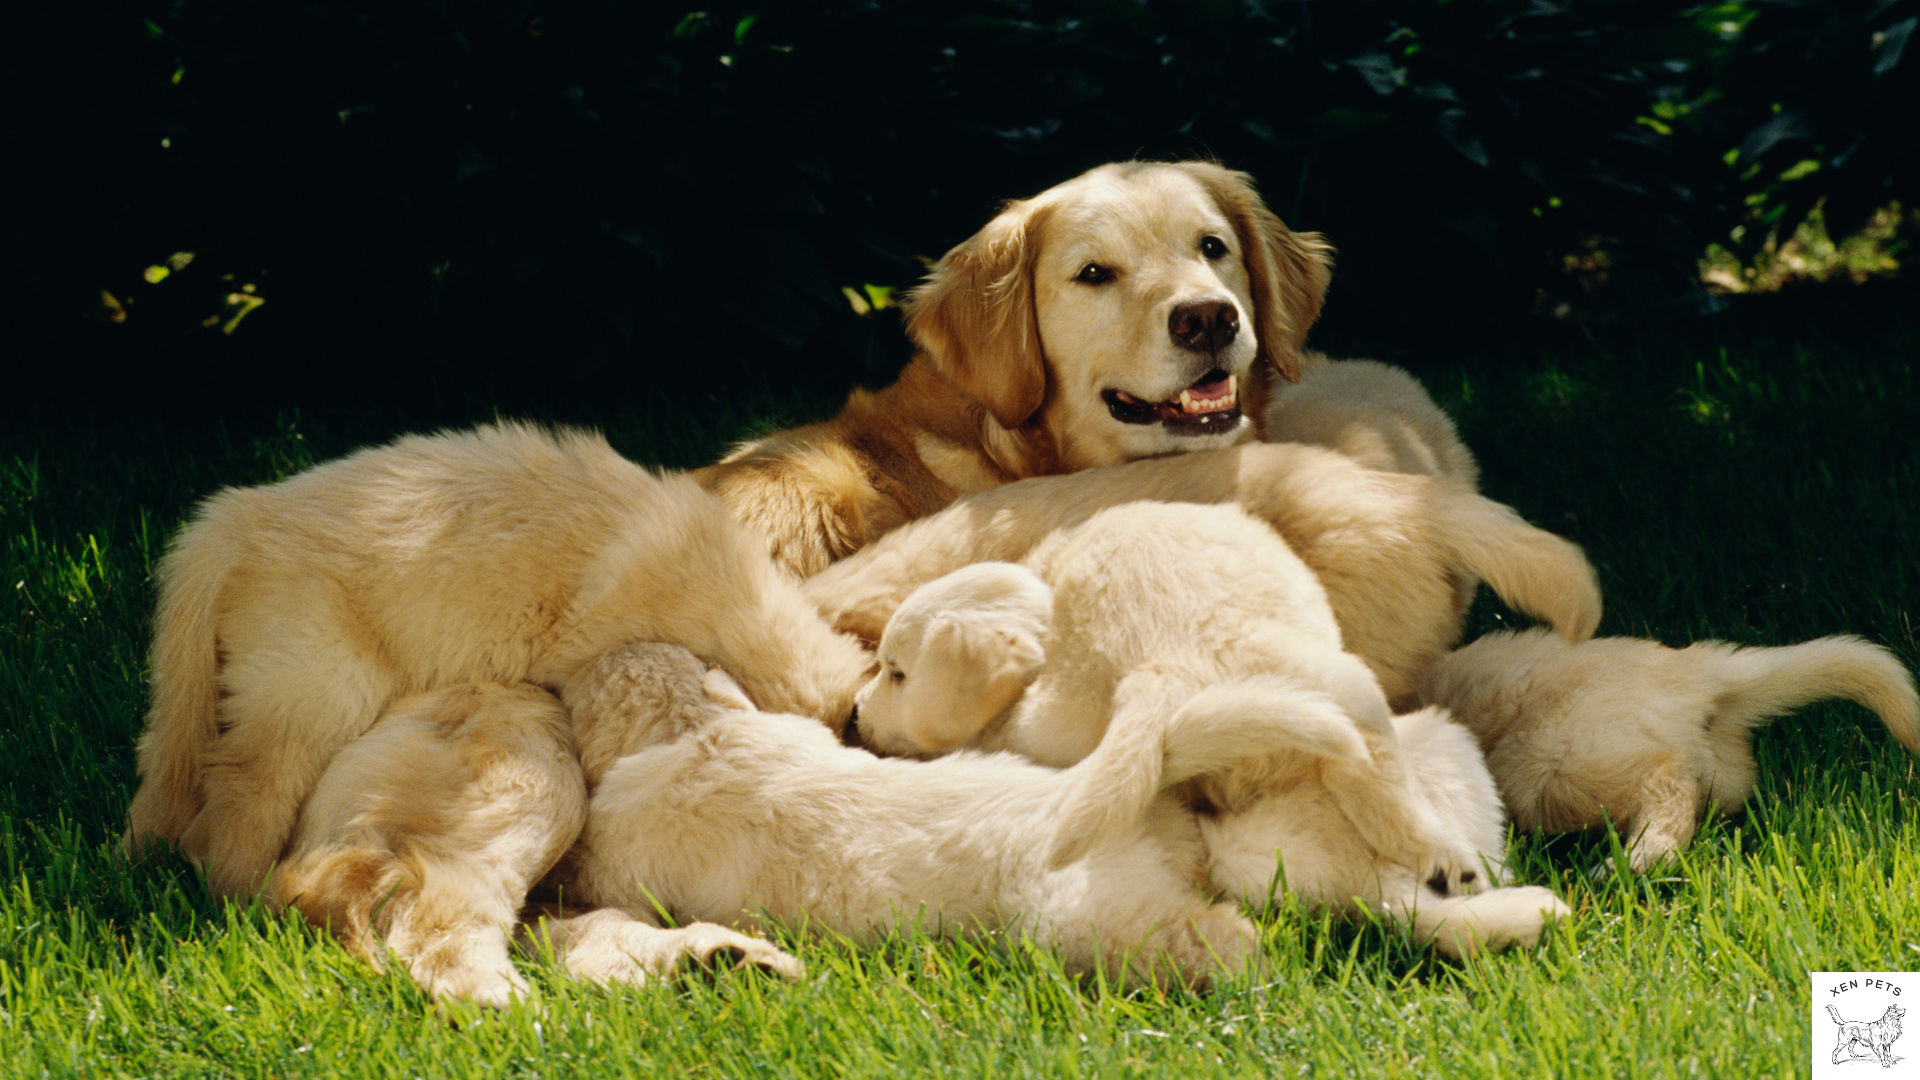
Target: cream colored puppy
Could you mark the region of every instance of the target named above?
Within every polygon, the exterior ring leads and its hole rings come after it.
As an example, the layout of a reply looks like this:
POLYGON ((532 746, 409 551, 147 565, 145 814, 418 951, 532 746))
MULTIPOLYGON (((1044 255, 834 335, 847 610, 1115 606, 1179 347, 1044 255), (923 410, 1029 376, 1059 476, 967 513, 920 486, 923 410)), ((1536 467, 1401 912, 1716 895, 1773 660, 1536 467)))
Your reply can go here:
MULTIPOLYGON (((1043 761, 1065 764, 1105 749, 1107 707, 1118 725, 1148 726, 1174 709, 1180 693, 1248 692, 1283 708, 1326 674, 1310 662, 1315 643, 1338 637, 1308 572, 1295 595, 1274 588, 1270 572, 1244 599, 1259 610, 1236 610, 1207 585, 1221 565, 1195 536, 1214 536, 1225 552, 1256 556, 1228 566, 1284 566, 1264 545, 1278 542, 1256 522, 1237 532, 1228 508, 1185 508, 1190 531, 1171 535, 1155 506, 1107 510, 1062 538, 1063 553, 1038 560, 1056 576, 1052 591, 1024 566, 979 563, 922 586, 901 606, 881 639, 882 672, 861 691, 856 719, 863 736, 882 749, 924 755, 966 745, 1013 749, 1043 761), (1147 562, 1177 554, 1182 587, 1137 605, 1102 602, 1101 582, 1124 589, 1138 582, 1111 569, 1121 551, 1147 562), (1076 632, 1048 637, 1054 617, 1076 632), (1027 684, 1023 700, 1005 701, 1027 684)), ((1213 883, 1256 907, 1268 899, 1279 863, 1288 889, 1314 904, 1349 912, 1357 905, 1380 908, 1450 955, 1537 939, 1546 920, 1567 910, 1545 889, 1500 889, 1474 895, 1500 872, 1506 835, 1499 800, 1471 738, 1435 710, 1393 720, 1391 729, 1353 732, 1371 751, 1365 756, 1320 754, 1299 743, 1196 780, 1185 794, 1199 808, 1213 883), (1426 871, 1450 847, 1470 853, 1458 878, 1426 871), (1408 820, 1424 821, 1434 839, 1408 838, 1408 820), (1399 762, 1419 762, 1410 777, 1399 762)))
MULTIPOLYGON (((1470 733, 1451 720, 1444 709, 1428 708, 1393 718, 1397 751, 1413 767, 1407 795, 1451 832, 1450 842, 1479 852, 1485 876, 1460 887, 1420 872, 1383 852, 1346 807, 1387 785, 1339 762, 1302 753, 1276 763, 1265 776, 1234 776, 1257 784, 1261 796, 1237 814, 1203 812, 1199 817, 1215 884, 1256 907, 1283 889, 1316 906, 1350 914, 1365 906, 1408 928, 1414 940, 1457 958, 1480 950, 1535 945, 1548 924, 1571 912, 1551 890, 1537 886, 1505 886, 1506 817, 1486 765, 1470 733)), ((1245 801, 1245 796, 1233 792, 1228 801, 1245 801)))
POLYGON ((1206 859, 1192 815, 1162 792, 1174 785, 1294 745, 1341 760, 1365 756, 1365 748, 1349 720, 1326 699, 1280 685, 1210 690, 1137 724, 1120 717, 1098 750, 1070 770, 1047 769, 1010 754, 961 754, 928 762, 881 758, 841 744, 823 727, 800 718, 758 712, 718 671, 705 676, 706 709, 684 705, 702 694, 704 666, 682 649, 642 646, 609 656, 566 687, 568 707, 652 742, 613 762, 592 797, 585 833, 555 879, 573 900, 638 909, 656 905, 672 915, 760 928, 769 920, 830 930, 866 943, 908 924, 951 938, 1014 928, 1059 949, 1069 971, 1100 970, 1131 981, 1172 976, 1196 986, 1245 967, 1257 954, 1257 931, 1236 908, 1202 895, 1206 859))
POLYGON ((1786 647, 1738 647, 1710 640, 1676 650, 1645 639, 1601 638, 1573 645, 1538 632, 1497 632, 1478 639, 1442 662, 1427 684, 1426 694, 1474 732, 1515 821, 1524 828, 1563 832, 1611 823, 1626 840, 1630 867, 1642 873, 1686 846, 1707 810, 1730 811, 1744 803, 1757 780, 1750 746, 1753 729, 1787 712, 1826 698, 1843 697, 1875 711, 1902 746, 1920 754, 1920 709, 1911 675, 1888 650, 1852 637, 1830 637, 1786 647))
POLYGON ((915 589, 889 620, 880 640, 881 669, 856 696, 855 720, 861 739, 883 753, 919 757, 938 756, 996 735, 1041 670, 1053 621, 1053 590, 1032 571, 1012 563, 986 562, 962 568, 915 589))
MULTIPOLYGON (((1570 641, 1590 637, 1600 618, 1600 596, 1593 570, 1576 545, 1524 523, 1512 510, 1445 479, 1366 468, 1333 449, 1296 444, 1250 444, 1221 451, 1184 454, 1073 474, 1021 481, 965 498, 933 516, 910 523, 808 580, 802 587, 835 626, 874 642, 907 593, 970 562, 1022 560, 1049 534, 1084 522, 1102 509, 1145 499, 1188 504, 1234 503, 1271 526, 1323 585, 1346 649, 1365 661, 1394 705, 1412 707, 1421 678, 1458 642, 1470 581, 1484 579, 1510 606, 1545 619, 1570 641)), ((1144 603, 1181 586, 1180 567, 1169 563, 1127 603, 1144 603)))
MULTIPOLYGON (((505 424, 459 433, 411 437, 323 465, 275 485, 223 491, 206 501, 163 559, 151 665, 154 688, 127 841, 135 852, 155 841, 173 842, 202 869, 217 896, 246 896, 262 886, 277 864, 337 838, 358 805, 397 776, 452 776, 493 752, 517 755, 550 791, 550 815, 506 821, 454 784, 400 785, 390 827, 423 833, 385 841, 395 858, 412 841, 460 844, 472 894, 487 913, 511 905, 571 840, 578 823, 559 787, 583 785, 573 758, 573 733, 509 702, 479 698, 472 709, 528 725, 509 737, 493 722, 374 726, 385 710, 408 695, 475 684, 558 686, 606 651, 636 640, 673 641, 733 671, 762 702, 841 727, 870 662, 858 644, 831 631, 788 578, 769 563, 762 542, 689 478, 659 476, 617 455, 599 436, 505 424), (295 841, 297 815, 330 770, 341 788, 317 824, 295 841)), ((310 877, 297 891, 300 906, 339 911, 389 898, 362 895, 386 877, 357 873, 310 877), (320 887, 357 891, 353 896, 320 896, 320 887)), ((404 955, 428 989, 489 983, 493 1001, 519 988, 502 973, 447 974, 423 954, 404 955)), ((391 926, 388 946, 426 938, 391 926)), ((406 886, 431 893, 438 887, 414 876, 406 886)))
POLYGON ((1064 767, 1094 752, 1116 711, 1126 707, 1122 686, 1143 706, 1172 708, 1201 689, 1248 676, 1283 676, 1336 702, 1364 734, 1391 742, 1391 712, 1377 682, 1362 662, 1341 649, 1340 632, 1318 579, 1274 532, 1236 507, 1140 502, 1111 507, 1042 541, 1019 566, 995 562, 967 567, 922 586, 903 603, 880 638, 880 671, 856 696, 856 723, 863 739, 884 752, 928 757, 957 748, 1013 749, 1042 764, 1064 767), (929 730, 926 715, 947 711, 951 691, 999 684, 958 707, 985 720, 957 725, 972 730, 962 739, 917 736, 929 730), (997 700, 1009 703, 1002 716, 984 711, 997 700), (895 715, 904 723, 882 728, 895 715), (1003 677, 1001 671, 1038 677, 1003 677))
MULTIPOLYGON (((585 823, 587 804, 568 714, 549 692, 523 684, 467 684, 404 698, 385 711, 373 730, 335 755, 304 805, 289 850, 269 881, 267 900, 276 907, 297 909, 313 924, 329 928, 354 953, 379 968, 395 957, 437 1002, 463 998, 500 1008, 530 991, 509 957, 508 943, 531 883, 555 864, 585 823)), ((709 923, 667 930, 618 912, 601 912, 553 922, 555 938, 618 945, 617 958, 586 943, 567 954, 569 973, 598 981, 636 981, 673 972, 683 960, 723 953, 791 977, 801 974, 798 962, 767 943, 709 923)))
MULTIPOLYGON (((1269 403, 1258 419, 1261 438, 1276 442, 1296 442, 1328 447, 1368 469, 1429 477, 1467 492, 1478 492, 1479 468, 1453 423, 1417 379, 1404 369, 1372 360, 1332 360, 1317 352, 1304 352, 1301 357, 1300 378, 1295 384, 1276 380, 1269 403)), ((1453 614, 1456 639, 1480 583, 1478 575, 1456 572, 1453 614)), ((1407 708, 1413 703, 1401 685, 1392 687, 1396 704, 1407 708)))
POLYGON ((1477 463, 1458 435, 1452 419, 1441 409, 1417 379, 1404 369, 1372 360, 1332 360, 1317 352, 1303 353, 1297 383, 1275 382, 1267 408, 1258 419, 1260 436, 1268 441, 1305 443, 1333 448, 1366 468, 1434 477, 1468 490, 1478 490, 1479 474, 1477 463))

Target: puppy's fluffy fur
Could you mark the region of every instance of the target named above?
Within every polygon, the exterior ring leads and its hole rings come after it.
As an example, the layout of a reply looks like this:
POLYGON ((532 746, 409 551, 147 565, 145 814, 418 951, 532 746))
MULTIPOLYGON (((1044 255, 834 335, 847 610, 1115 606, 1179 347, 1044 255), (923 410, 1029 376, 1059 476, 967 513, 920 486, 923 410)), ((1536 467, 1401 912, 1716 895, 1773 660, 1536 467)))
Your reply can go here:
POLYGON ((1403 369, 1371 360, 1332 360, 1314 351, 1302 355, 1299 379, 1294 383, 1276 382, 1258 428, 1262 438, 1274 442, 1296 442, 1328 447, 1371 469, 1435 477, 1467 490, 1478 490, 1479 473, 1476 461, 1459 437, 1455 425, 1416 379, 1403 369))
MULTIPOLYGON (((913 590, 888 622, 879 642, 880 671, 856 696, 855 718, 862 741, 884 753, 918 757, 937 756, 1000 734, 1000 727, 1022 701, 1045 660, 1053 622, 1054 591, 1032 571, 1011 563, 985 562, 961 568, 913 590)), ((1084 756, 1091 746, 1071 746, 1062 754, 1035 753, 1033 759, 1060 765, 1084 756)), ((1066 732, 1067 739, 1085 739, 1085 732, 1066 732)))
MULTIPOLYGON (((436 888, 419 877, 451 863, 406 855, 407 844, 450 846, 487 863, 496 844, 514 849, 511 872, 470 868, 488 913, 518 905, 515 896, 571 838, 579 822, 561 788, 581 785, 571 731, 542 711, 477 698, 440 720, 408 707, 376 731, 375 718, 406 695, 479 683, 558 685, 609 649, 638 639, 676 642, 736 673, 759 701, 840 726, 870 662, 858 644, 833 632, 766 557, 763 543, 689 478, 658 476, 620 457, 597 436, 503 424, 463 433, 404 438, 264 487, 225 490, 206 501, 163 559, 152 659, 153 703, 139 751, 140 787, 132 803, 129 846, 172 840, 205 871, 216 894, 235 897, 258 888, 278 861, 368 830, 390 833, 382 848, 409 868, 402 876, 425 897, 436 888), (541 814, 510 822, 470 784, 493 752, 523 759, 547 791, 541 814), (296 815, 328 771, 331 794, 294 845, 296 815), (516 731, 456 717, 497 711, 532 725, 516 731), (371 812, 383 825, 348 825, 371 812)), ((360 911, 398 870, 304 873, 274 895, 317 911, 360 911)), ((438 962, 421 959, 423 986, 461 987, 463 977, 432 973, 438 962)), ((388 926, 387 945, 423 939, 398 923, 388 926)))
POLYGON ((1187 796, 1201 808, 1214 884, 1255 904, 1267 897, 1279 852, 1289 888, 1315 903, 1347 909, 1354 903, 1378 904, 1450 953, 1538 938, 1545 917, 1565 909, 1545 890, 1502 890, 1480 897, 1482 867, 1497 874, 1505 844, 1498 798, 1471 741, 1437 712, 1393 720, 1377 684, 1359 661, 1339 649, 1339 633, 1317 580, 1271 531, 1235 508, 1142 503, 1107 509, 1045 541, 1027 560, 1033 571, 1002 563, 976 564, 930 583, 908 596, 881 637, 882 670, 861 693, 857 715, 860 732, 876 746, 896 752, 939 753, 959 745, 1012 749, 1047 764, 1068 764, 1105 751, 1110 726, 1150 727, 1199 694, 1238 694, 1276 709, 1331 709, 1367 749, 1361 755, 1332 753, 1303 741, 1196 780, 1187 796), (1032 681, 1010 706, 1023 670, 1032 681), (1400 744, 1402 729, 1418 753, 1400 744))
POLYGON ((901 524, 935 511, 957 496, 1024 478, 1237 443, 1250 437, 1273 377, 1296 378, 1304 334, 1318 315, 1329 278, 1329 249, 1317 234, 1292 232, 1259 200, 1250 178, 1206 162, 1108 164, 1006 208, 976 235, 951 249, 905 303, 908 331, 919 351, 894 385, 878 392, 856 391, 838 417, 750 442, 696 476, 766 536, 777 558, 801 576, 811 575, 901 524))
POLYGON ((649 743, 612 763, 594 793, 584 836, 557 876, 575 900, 634 907, 655 903, 674 915, 756 927, 769 918, 872 940, 905 923, 950 937, 1014 928, 1059 948, 1069 970, 1100 968, 1117 977, 1160 978, 1166 971, 1194 985, 1242 967, 1257 954, 1257 932, 1234 907, 1202 896, 1206 862, 1192 816, 1162 793, 1167 787, 1279 746, 1304 744, 1345 759, 1365 754, 1351 724, 1323 701, 1273 703, 1235 692, 1206 692, 1142 724, 1118 721, 1098 750, 1070 770, 1043 768, 1013 755, 961 754, 931 762, 881 758, 841 744, 819 725, 757 710, 718 672, 706 676, 703 708, 702 666, 683 649, 643 645, 608 657, 567 685, 568 705, 649 743))
MULTIPOLYGON (((944 511, 906 526, 804 583, 805 591, 837 627, 876 642, 888 619, 912 589, 971 562, 1021 560, 1047 536, 1113 506, 1140 500, 1204 504, 1233 502, 1272 526, 1324 586, 1346 649, 1364 660, 1396 707, 1412 706, 1421 678, 1457 643, 1472 578, 1484 579, 1512 606, 1545 619, 1569 640, 1585 640, 1598 624, 1601 602, 1593 570, 1577 546, 1527 524, 1510 509, 1446 479, 1366 468, 1332 449, 1294 444, 1251 444, 1215 452, 1199 452, 1011 484, 959 501, 944 511)), ((1157 580, 1125 602, 1144 603, 1181 582, 1179 566, 1156 567, 1157 580)))
POLYGON ((1911 674, 1885 649, 1851 637, 1830 637, 1786 647, 1738 647, 1708 640, 1677 650, 1646 640, 1604 637, 1573 645, 1539 632, 1499 632, 1480 638, 1439 664, 1424 691, 1428 699, 1451 709, 1456 719, 1474 732, 1514 819, 1522 827, 1551 831, 1575 830, 1610 822, 1626 840, 1630 867, 1643 872, 1687 844, 1706 810, 1731 811, 1744 803, 1757 780, 1750 746, 1753 729, 1800 707, 1826 698, 1843 697, 1875 711, 1901 745, 1920 754, 1920 711, 1911 674))

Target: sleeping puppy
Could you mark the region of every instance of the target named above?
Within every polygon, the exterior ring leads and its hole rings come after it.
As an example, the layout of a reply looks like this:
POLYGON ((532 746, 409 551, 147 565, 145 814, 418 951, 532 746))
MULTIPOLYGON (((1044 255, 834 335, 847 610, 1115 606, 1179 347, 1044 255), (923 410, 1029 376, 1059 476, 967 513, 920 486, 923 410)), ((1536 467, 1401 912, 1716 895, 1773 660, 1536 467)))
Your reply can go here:
MULTIPOLYGON (((802 587, 836 627, 873 642, 910 591, 957 568, 979 561, 1021 561, 1050 533, 1083 523, 1104 509, 1144 499, 1186 504, 1233 503, 1270 525, 1279 542, 1315 573, 1329 600, 1345 649, 1365 662, 1396 709, 1414 708, 1421 679, 1457 643, 1473 579, 1485 580, 1512 606, 1545 619, 1570 641, 1590 637, 1599 620, 1601 603, 1594 572, 1577 546, 1524 522, 1513 511, 1445 478, 1366 468, 1335 450, 1304 445, 1255 443, 1221 451, 1184 454, 1058 477, 1028 479, 963 499, 944 511, 906 526, 808 580, 802 587)), ((1127 602, 1146 602, 1178 586, 1181 568, 1169 562, 1127 602)))
POLYGON ((908 331, 918 350, 895 384, 879 392, 855 391, 838 417, 750 442, 695 476, 767 538, 776 558, 802 578, 815 573, 901 524, 940 509, 956 497, 1020 479, 1234 444, 1251 438, 1273 378, 1295 379, 1304 335, 1319 313, 1329 279, 1329 249, 1317 234, 1291 232, 1260 200, 1249 176, 1202 162, 1108 164, 1007 207, 975 235, 950 250, 904 302, 908 331))
MULTIPOLYGON (((637 640, 671 640, 734 672, 760 701, 841 728, 870 663, 861 645, 830 630, 791 580, 768 562, 762 542, 689 478, 658 475, 617 455, 599 436, 506 424, 432 436, 414 436, 319 466, 275 485, 222 491, 205 501, 162 559, 152 655, 153 702, 139 749, 140 786, 132 802, 126 845, 136 854, 154 842, 177 843, 219 897, 249 897, 281 862, 345 840, 404 862, 422 845, 461 845, 451 857, 408 864, 457 875, 442 886, 407 875, 405 887, 472 899, 472 920, 497 922, 570 842, 579 822, 561 788, 582 786, 572 729, 538 716, 509 699, 482 692, 440 721, 376 722, 408 695, 477 685, 557 687, 606 650, 637 640), (461 785, 494 753, 518 756, 547 789, 550 811, 517 822, 501 804, 467 801, 461 785), (328 811, 295 841, 298 818, 326 772, 340 788, 328 811), (399 801, 376 827, 350 824, 387 790, 399 801)), ((389 941, 430 991, 501 1000, 521 989, 491 951, 482 970, 449 973, 438 959, 408 956, 400 943, 428 940, 392 923, 389 941)), ((387 900, 384 871, 313 875, 278 899, 327 912, 387 900), (319 896, 319 888, 347 889, 355 895, 319 896)), ((503 948, 505 928, 492 925, 493 944, 503 948)))
MULTIPOLYGON (((1066 538, 1060 558, 1037 560, 1056 575, 1053 590, 1023 566, 979 563, 922 586, 901 606, 881 639, 882 670, 858 697, 857 721, 862 736, 884 750, 925 755, 963 746, 1015 749, 1038 760, 1064 763, 1104 750, 1108 709, 1115 725, 1150 726, 1197 684, 1214 693, 1243 692, 1282 708, 1288 699, 1319 698, 1309 661, 1315 638, 1338 640, 1329 617, 1312 618, 1310 573, 1299 597, 1278 597, 1273 587, 1221 605, 1206 579, 1220 564, 1189 538, 1214 535, 1229 556, 1246 537, 1204 519, 1233 512, 1208 507, 1181 540, 1169 543, 1164 524, 1142 506, 1104 512, 1066 538), (1100 585, 1134 585, 1130 576, 1110 573, 1116 550, 1149 561, 1170 553, 1180 556, 1182 588, 1145 605, 1103 604, 1100 585), (1306 613, 1282 622, 1273 610, 1289 605, 1306 613), (1071 551, 1078 539, 1092 540, 1095 551, 1071 551), (1140 550, 1141 541, 1175 550, 1140 550), (1074 632, 1051 635, 1055 621, 1074 632)), ((1362 758, 1322 754, 1302 742, 1196 780, 1182 794, 1199 808, 1212 882, 1255 907, 1270 899, 1278 860, 1285 888, 1317 906, 1380 908, 1450 955, 1537 939, 1545 920, 1567 910, 1545 889, 1483 889, 1480 872, 1498 876, 1506 838, 1499 801, 1472 739, 1435 709, 1359 734, 1370 752, 1362 758), (1463 847, 1472 861, 1456 881, 1424 869, 1443 857, 1419 847, 1393 812, 1428 821, 1439 841, 1463 847), (1420 762, 1412 777, 1399 762, 1420 762)), ((1274 558, 1256 543, 1251 564, 1271 567, 1274 558)), ((1254 537, 1271 534, 1249 521, 1254 537)))
MULTIPOLYGON (((960 568, 911 592, 888 622, 879 643, 880 670, 856 696, 854 719, 860 741, 881 753, 932 758, 997 735, 1042 668, 1053 623, 1054 591, 1029 569, 1012 563, 984 562, 960 568)), ((1029 754, 1034 760, 1056 764, 1084 757, 1087 747, 1073 744, 1062 751, 1029 754)), ((1086 731, 1062 733, 1075 744, 1085 741, 1086 731)))
MULTIPOLYGON (((482 682, 411 695, 388 708, 371 731, 336 754, 303 806, 288 851, 269 879, 265 898, 276 908, 299 910, 311 924, 329 929, 353 953, 380 969, 397 957, 420 987, 439 1003, 461 998, 498 1008, 529 995, 529 985, 510 960, 508 944, 530 884, 557 861, 585 823, 587 803, 568 715, 551 693, 525 683, 509 686, 482 682)), ((570 974, 595 980, 636 982, 673 973, 685 959, 708 961, 718 952, 793 978, 800 974, 799 962, 767 943, 709 923, 663 929, 612 911, 553 922, 552 935, 618 945, 618 960, 585 944, 568 955, 570 974)))
POLYGON ((1163 792, 1188 779, 1235 766, 1242 758, 1297 746, 1339 761, 1364 757, 1365 747, 1350 721, 1323 697, 1287 692, 1265 697, 1236 690, 1208 690, 1139 725, 1118 719, 1099 749, 1071 769, 1051 770, 1009 754, 961 754, 929 762, 881 758, 841 744, 816 722, 756 710, 731 681, 676 647, 643 645, 609 655, 568 683, 563 696, 571 712, 635 734, 639 748, 613 762, 594 791, 582 840, 554 876, 564 894, 577 901, 759 928, 771 921, 820 928, 870 943, 905 925, 952 938, 1015 929, 1059 949, 1068 971, 1100 970, 1131 982, 1173 978, 1195 986, 1242 969, 1257 955, 1257 931, 1235 907, 1203 896, 1206 858, 1192 815, 1163 792))
POLYGON ((1920 754, 1920 712, 1911 675, 1888 650, 1852 637, 1830 637, 1786 647, 1738 647, 1710 640, 1675 650, 1647 640, 1604 637, 1573 645, 1538 632, 1499 632, 1484 636, 1445 659, 1428 681, 1424 694, 1475 733, 1514 820, 1523 827, 1557 833, 1611 823, 1627 841, 1627 861, 1634 872, 1644 872, 1687 845, 1706 811, 1729 812, 1744 803, 1757 781, 1750 745, 1754 729, 1794 709, 1831 697, 1844 697, 1875 711, 1902 746, 1920 754))
POLYGON ((1551 890, 1537 886, 1505 886, 1506 817, 1486 765, 1470 733, 1451 720, 1444 709, 1431 707, 1393 718, 1399 756, 1414 764, 1408 794, 1461 843, 1479 852, 1486 876, 1458 887, 1387 857, 1344 807, 1385 785, 1379 780, 1302 753, 1260 781, 1263 797, 1239 815, 1201 813, 1199 819, 1214 881, 1254 907, 1284 889, 1317 906, 1352 914, 1363 905, 1410 929, 1413 939, 1457 958, 1482 949, 1535 945, 1547 925, 1571 912, 1551 890))
POLYGON ((1409 371, 1371 360, 1331 360, 1319 352, 1303 352, 1297 383, 1275 382, 1268 405, 1258 420, 1258 432, 1266 441, 1307 443, 1333 449, 1366 468, 1433 477, 1470 491, 1478 491, 1479 473, 1477 463, 1460 438, 1453 422, 1409 371))

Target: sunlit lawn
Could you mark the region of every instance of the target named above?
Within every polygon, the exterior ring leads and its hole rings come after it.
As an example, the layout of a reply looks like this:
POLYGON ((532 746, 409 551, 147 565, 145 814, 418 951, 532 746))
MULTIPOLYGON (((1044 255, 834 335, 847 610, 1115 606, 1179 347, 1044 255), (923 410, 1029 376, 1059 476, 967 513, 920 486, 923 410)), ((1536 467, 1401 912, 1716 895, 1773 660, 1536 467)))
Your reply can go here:
MULTIPOLYGON (((647 1076, 754 1075, 1605 1076, 1775 1077, 1807 1073, 1807 971, 1920 967, 1920 835, 1914 810, 1915 763, 1859 708, 1814 707, 1767 730, 1757 743, 1764 779, 1745 816, 1711 825, 1677 870, 1653 880, 1587 875, 1612 849, 1608 835, 1516 842, 1521 878, 1554 886, 1576 911, 1539 949, 1459 965, 1416 952, 1387 927, 1333 925, 1286 905, 1266 917, 1268 967, 1256 977, 1206 995, 1119 992, 1064 980, 1051 957, 1011 941, 962 946, 907 938, 878 951, 807 937, 788 942, 810 967, 797 984, 731 970, 620 991, 576 986, 531 962, 543 1008, 446 1023, 402 976, 372 972, 313 931, 254 911, 215 908, 180 864, 127 869, 111 851, 129 797, 154 558, 193 500, 223 484, 265 481, 418 422, 373 412, 184 422, 12 427, 0 432, 0 527, 6 572, 0 634, 0 1075, 647 1076)), ((1920 603, 1916 332, 1841 324, 1798 331, 1621 332, 1496 362, 1418 366, 1481 458, 1488 492, 1588 547, 1608 593, 1603 633, 1775 643, 1852 631, 1919 658, 1913 616, 1920 603)), ((631 456, 676 465, 697 464, 754 424, 789 422, 831 404, 769 397, 751 403, 589 406, 566 419, 598 421, 631 456)), ((1483 602, 1476 630, 1504 618, 1483 602)))

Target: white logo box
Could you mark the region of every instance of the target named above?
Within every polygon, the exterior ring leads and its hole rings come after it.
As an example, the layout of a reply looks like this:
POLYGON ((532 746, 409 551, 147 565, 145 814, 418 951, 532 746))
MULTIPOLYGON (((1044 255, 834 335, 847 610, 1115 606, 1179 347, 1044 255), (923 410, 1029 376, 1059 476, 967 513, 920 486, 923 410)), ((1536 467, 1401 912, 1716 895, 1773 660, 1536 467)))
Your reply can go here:
POLYGON ((1816 1080, 1878 1077, 1887 1080, 1920 1080, 1920 1035, 1913 1034, 1920 1021, 1911 1011, 1915 1002, 1920 1000, 1920 972, 1811 972, 1810 1012, 1812 1077, 1816 1080))

